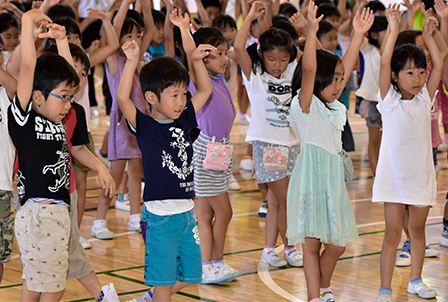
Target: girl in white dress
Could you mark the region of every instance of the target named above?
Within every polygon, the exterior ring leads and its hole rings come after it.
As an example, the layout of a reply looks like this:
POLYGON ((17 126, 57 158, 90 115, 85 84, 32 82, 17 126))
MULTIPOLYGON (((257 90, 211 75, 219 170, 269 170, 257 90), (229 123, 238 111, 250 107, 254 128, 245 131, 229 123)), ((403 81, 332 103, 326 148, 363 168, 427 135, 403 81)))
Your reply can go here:
MULTIPOLYGON (((290 120, 292 128, 300 138, 301 150, 291 177, 287 198, 287 236, 289 244, 302 244, 303 254, 303 263, 308 293, 308 300, 313 302, 326 301, 335 301, 330 285, 333 272, 339 257, 344 253, 346 244, 357 239, 357 229, 352 207, 344 179, 344 168, 340 154, 342 150, 341 133, 346 120, 346 107, 337 101, 349 77, 344 75, 350 75, 356 62, 364 35, 373 23, 374 17, 370 10, 363 9, 361 16, 356 15, 353 22, 354 31, 350 45, 342 61, 339 56, 322 49, 316 50, 316 34, 321 17, 316 19, 317 6, 311 1, 308 11, 308 22, 304 54, 295 71, 292 83, 293 99, 291 105, 290 120), (322 244, 326 248, 321 252, 322 244)), ((293 23, 306 22, 299 12, 291 18, 293 23)))
POLYGON ((409 210, 409 229, 411 244, 411 279, 408 285, 408 293, 415 294, 422 298, 434 298, 438 293, 422 282, 421 276, 425 251, 425 224, 430 205, 435 205, 437 191, 435 173, 432 156, 431 131, 431 108, 441 76, 443 63, 440 53, 432 35, 438 21, 432 16, 424 22, 423 36, 433 63, 433 68, 426 84, 426 57, 422 50, 414 45, 406 44, 393 49, 399 33, 401 16, 398 10, 399 6, 394 5, 387 8, 386 15, 389 23, 390 31, 381 59, 380 77, 378 97, 378 109, 382 115, 383 125, 383 135, 374 185, 372 201, 384 203, 384 207, 386 227, 381 254, 381 288, 377 302, 392 301, 392 294, 391 284, 397 247, 401 238, 401 231, 406 208, 409 210))

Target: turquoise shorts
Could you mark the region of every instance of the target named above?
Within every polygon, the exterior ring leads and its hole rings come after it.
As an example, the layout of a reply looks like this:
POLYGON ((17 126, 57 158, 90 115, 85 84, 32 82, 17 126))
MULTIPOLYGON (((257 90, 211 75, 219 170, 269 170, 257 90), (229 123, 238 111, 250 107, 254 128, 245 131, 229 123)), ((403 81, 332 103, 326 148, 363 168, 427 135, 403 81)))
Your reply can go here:
POLYGON ((202 279, 202 261, 198 229, 193 210, 183 213, 167 216, 161 216, 150 213, 144 204, 142 208, 141 223, 142 235, 145 242, 145 267, 144 276, 146 285, 163 286, 168 286, 173 285, 178 281, 189 283, 199 283, 202 279))

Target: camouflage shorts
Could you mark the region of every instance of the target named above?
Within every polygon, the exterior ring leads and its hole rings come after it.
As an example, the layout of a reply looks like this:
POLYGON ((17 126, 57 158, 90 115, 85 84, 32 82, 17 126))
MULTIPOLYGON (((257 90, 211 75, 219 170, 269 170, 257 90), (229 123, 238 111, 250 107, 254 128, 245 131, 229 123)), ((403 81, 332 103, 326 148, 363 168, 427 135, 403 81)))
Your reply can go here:
POLYGON ((9 191, 0 190, 0 223, 1 227, 0 234, 0 263, 6 263, 10 261, 12 251, 14 236, 13 227, 14 223, 14 219, 11 215, 11 209, 10 211, 11 203, 11 192, 9 191))

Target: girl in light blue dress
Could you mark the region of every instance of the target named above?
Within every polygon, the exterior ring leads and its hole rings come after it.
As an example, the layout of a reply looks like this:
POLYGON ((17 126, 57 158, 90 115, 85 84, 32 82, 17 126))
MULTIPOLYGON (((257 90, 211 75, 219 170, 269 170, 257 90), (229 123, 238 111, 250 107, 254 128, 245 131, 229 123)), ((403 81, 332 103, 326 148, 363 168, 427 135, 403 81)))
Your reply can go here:
MULTIPOLYGON (((304 53, 294 73, 292 84, 293 97, 289 117, 292 128, 299 137, 302 151, 299 155, 290 180, 287 198, 287 236, 289 244, 301 244, 303 251, 303 264, 308 290, 308 300, 313 302, 324 301, 335 301, 330 286, 331 277, 339 257, 344 253, 346 243, 357 239, 357 229, 352 208, 344 179, 344 170, 341 156, 339 154, 342 150, 341 135, 346 119, 346 107, 336 100, 342 91, 349 77, 344 75, 349 75, 353 70, 364 35, 373 23, 373 14, 368 10, 364 9, 361 15, 356 15, 353 22, 354 31, 350 46, 343 59, 336 55, 322 49, 316 49, 316 35, 321 17, 316 18, 317 7, 311 1, 308 12, 308 24, 306 32, 306 41, 304 53), (322 243, 326 248, 320 253, 322 243)), ((296 22, 305 22, 299 14, 295 14, 296 22)))

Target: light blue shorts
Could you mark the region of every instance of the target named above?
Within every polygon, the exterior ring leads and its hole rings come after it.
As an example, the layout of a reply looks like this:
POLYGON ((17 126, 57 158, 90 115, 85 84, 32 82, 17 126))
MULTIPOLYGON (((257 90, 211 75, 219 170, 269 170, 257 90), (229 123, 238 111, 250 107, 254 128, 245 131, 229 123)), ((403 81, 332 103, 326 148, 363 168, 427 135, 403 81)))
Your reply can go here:
POLYGON ((299 152, 299 145, 294 145, 289 147, 276 144, 270 144, 265 142, 257 141, 252 141, 253 149, 253 158, 257 179, 257 183, 264 183, 273 182, 284 178, 291 175, 293 169, 299 152), (286 170, 278 171, 270 171, 265 169, 263 162, 263 147, 287 147, 289 150, 289 154, 288 165, 286 170))
POLYGON ((145 267, 144 276, 146 285, 163 286, 168 286, 173 285, 178 281, 189 283, 199 283, 202 279, 202 261, 198 229, 193 210, 184 213, 167 216, 161 216, 150 213, 143 205, 142 210, 141 221, 142 235, 145 242, 145 267))

